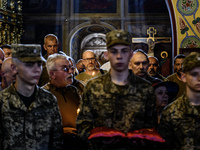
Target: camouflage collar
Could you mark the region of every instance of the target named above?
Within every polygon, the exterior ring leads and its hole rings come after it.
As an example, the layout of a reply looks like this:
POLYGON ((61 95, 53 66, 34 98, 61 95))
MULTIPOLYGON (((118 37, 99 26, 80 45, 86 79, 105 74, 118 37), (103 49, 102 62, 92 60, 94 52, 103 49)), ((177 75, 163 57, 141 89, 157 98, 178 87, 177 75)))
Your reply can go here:
MULTIPOLYGON (((108 92, 109 93, 115 94, 119 94, 119 93, 117 86, 117 85, 112 82, 111 79, 110 70, 108 73, 104 75, 105 80, 104 78, 103 82, 104 80, 103 86, 104 84, 104 91, 108 92)), ((123 93, 120 93, 120 94, 125 95, 129 93, 130 85, 133 85, 134 81, 134 75, 131 70, 129 70, 129 74, 128 79, 129 83, 125 85, 125 87, 123 93)))
POLYGON ((47 54, 43 57, 47 60, 48 56, 47 54))
POLYGON ((186 94, 185 92, 182 96, 184 105, 185 107, 185 111, 187 115, 192 115, 199 116, 199 112, 198 111, 194 106, 190 104, 188 97, 187 98, 186 94))
MULTIPOLYGON (((1 94, 5 96, 4 97, 12 97, 11 99, 13 100, 9 102, 11 103, 10 104, 17 108, 21 109, 23 111, 27 111, 27 107, 24 105, 23 101, 22 101, 17 93, 17 91, 14 85, 15 83, 14 81, 6 90, 6 91, 1 94)), ((35 97, 38 97, 34 99, 36 100, 31 104, 31 106, 29 107, 30 111, 33 107, 37 107, 35 101, 40 101, 40 91, 39 86, 36 85, 36 90, 35 97)), ((40 105, 40 102, 39 103, 40 105)))

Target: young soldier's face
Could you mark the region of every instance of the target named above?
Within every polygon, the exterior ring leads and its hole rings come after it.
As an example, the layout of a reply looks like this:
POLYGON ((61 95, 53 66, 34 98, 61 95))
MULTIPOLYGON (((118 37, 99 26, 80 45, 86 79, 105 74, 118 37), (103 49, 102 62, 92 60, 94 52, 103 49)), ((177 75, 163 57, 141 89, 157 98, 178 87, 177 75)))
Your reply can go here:
POLYGON ((189 71, 186 71, 186 72, 182 74, 182 79, 186 84, 186 89, 193 92, 200 92, 200 65, 199 67, 195 67, 195 68, 189 71))
POLYGON ((121 72, 128 69, 128 65, 131 57, 132 57, 132 52, 130 48, 130 46, 119 44, 112 46, 109 48, 108 49, 107 53, 105 53, 106 56, 109 61, 110 59, 111 68, 115 70, 116 71, 121 72))
POLYGON ((25 84, 28 85, 34 85, 38 83, 42 70, 42 62, 19 62, 15 67, 17 75, 17 80, 20 80, 20 82, 25 84))

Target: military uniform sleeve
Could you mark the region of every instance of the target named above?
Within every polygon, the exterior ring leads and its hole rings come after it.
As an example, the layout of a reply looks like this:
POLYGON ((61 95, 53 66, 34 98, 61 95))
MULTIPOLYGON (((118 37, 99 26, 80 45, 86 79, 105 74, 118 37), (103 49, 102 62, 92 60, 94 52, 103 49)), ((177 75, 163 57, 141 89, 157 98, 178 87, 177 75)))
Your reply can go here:
POLYGON ((146 108, 145 123, 145 128, 149 128, 156 127, 157 129, 157 119, 158 121, 157 116, 156 102, 155 93, 153 87, 154 86, 149 86, 148 89, 149 92, 146 106, 145 110, 146 108))
POLYGON ((84 90, 83 95, 83 97, 80 103, 80 111, 77 117, 76 123, 76 127, 78 132, 78 134, 83 140, 87 140, 88 136, 89 138, 90 132, 90 131, 93 127, 93 117, 91 109, 92 109, 90 101, 91 100, 90 97, 91 92, 89 84, 88 83, 84 90))
POLYGON ((50 146, 52 150, 58 150, 63 149, 63 129, 62 124, 60 111, 59 110, 57 101, 55 97, 53 97, 53 108, 52 112, 53 116, 52 114, 53 119, 52 117, 53 122, 52 127, 53 128, 51 138, 50 140, 51 146, 50 146))
POLYGON ((162 115, 160 121, 159 127, 158 130, 161 135, 166 141, 165 145, 166 144, 165 146, 164 144, 163 150, 164 148, 168 149, 172 149, 169 147, 172 146, 172 142, 174 141, 173 134, 173 128, 171 122, 170 112, 165 109, 164 111, 163 109, 162 115))

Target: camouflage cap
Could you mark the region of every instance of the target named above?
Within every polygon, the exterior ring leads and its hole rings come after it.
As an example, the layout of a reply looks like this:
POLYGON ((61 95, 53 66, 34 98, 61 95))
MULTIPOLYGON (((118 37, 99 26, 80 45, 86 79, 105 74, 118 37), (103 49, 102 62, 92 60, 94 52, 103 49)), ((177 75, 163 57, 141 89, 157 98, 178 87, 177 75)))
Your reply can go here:
POLYGON ((132 40, 132 36, 131 35, 128 31, 120 30, 115 30, 108 32, 106 35, 106 42, 107 48, 115 44, 118 44, 131 45, 132 40))
POLYGON ((47 61, 42 57, 41 50, 41 45, 37 44, 13 44, 12 47, 12 58, 18 58, 20 61, 25 62, 32 62, 43 61, 47 61))
POLYGON ((190 54, 183 60, 182 67, 183 72, 189 71, 190 70, 198 66, 200 66, 200 54, 196 52, 193 52, 190 54))

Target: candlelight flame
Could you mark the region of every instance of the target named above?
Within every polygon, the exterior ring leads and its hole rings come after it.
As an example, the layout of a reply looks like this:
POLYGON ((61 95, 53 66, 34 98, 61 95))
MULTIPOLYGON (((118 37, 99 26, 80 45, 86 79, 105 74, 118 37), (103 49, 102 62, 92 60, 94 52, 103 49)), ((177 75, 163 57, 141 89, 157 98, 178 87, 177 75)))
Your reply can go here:
POLYGON ((78 108, 77 111, 77 116, 79 114, 80 110, 80 108, 78 108))
POLYGON ((92 76, 96 75, 95 74, 94 70, 92 73, 92 76))

